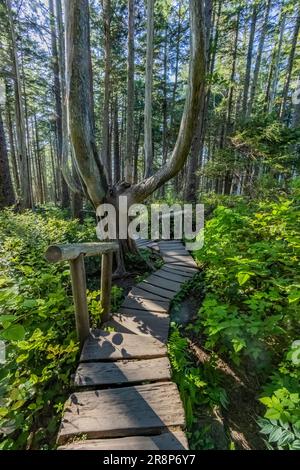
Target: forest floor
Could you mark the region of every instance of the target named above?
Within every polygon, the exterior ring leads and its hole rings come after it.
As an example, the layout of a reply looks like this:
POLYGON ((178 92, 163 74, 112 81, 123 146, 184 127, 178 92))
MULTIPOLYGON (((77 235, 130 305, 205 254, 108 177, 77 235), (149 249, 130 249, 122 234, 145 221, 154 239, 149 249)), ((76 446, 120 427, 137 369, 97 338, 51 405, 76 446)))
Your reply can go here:
MULTIPOLYGON (((215 364, 215 368, 221 378, 221 382, 226 392, 228 400, 228 407, 218 407, 212 408, 207 406, 199 411, 198 419, 199 427, 206 427, 209 431, 212 447, 216 449, 225 450, 229 449, 231 443, 234 443, 234 449, 241 450, 260 450, 265 449, 265 445, 259 432, 259 427, 255 419, 262 414, 262 406, 257 399, 261 386, 256 375, 248 365, 238 367, 225 357, 219 357, 215 364)), ((183 333, 189 340, 191 357, 194 361, 196 366, 200 366, 211 361, 213 352, 207 350, 203 347, 204 337, 200 335, 196 336, 188 331, 183 331, 183 333)), ((198 311, 201 305, 201 299, 190 296, 185 299, 177 310, 173 319, 178 323, 185 324, 193 321, 196 317, 198 311)))

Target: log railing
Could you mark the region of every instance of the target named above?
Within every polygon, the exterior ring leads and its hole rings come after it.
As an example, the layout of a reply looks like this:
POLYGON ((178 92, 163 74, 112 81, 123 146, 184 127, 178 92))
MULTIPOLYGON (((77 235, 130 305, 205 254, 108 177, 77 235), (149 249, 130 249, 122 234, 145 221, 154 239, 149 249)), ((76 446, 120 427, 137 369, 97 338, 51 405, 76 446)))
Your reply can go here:
POLYGON ((101 268, 101 304, 103 311, 103 321, 107 321, 110 313, 111 290, 112 270, 112 258, 113 252, 117 251, 119 247, 117 242, 104 242, 102 243, 83 243, 75 244, 53 245, 48 248, 45 254, 46 259, 50 262, 54 263, 67 260, 70 265, 72 288, 75 310, 75 317, 77 333, 81 347, 90 333, 90 329, 88 308, 86 292, 86 277, 84 261, 84 256, 95 256, 99 255, 102 257, 101 268))

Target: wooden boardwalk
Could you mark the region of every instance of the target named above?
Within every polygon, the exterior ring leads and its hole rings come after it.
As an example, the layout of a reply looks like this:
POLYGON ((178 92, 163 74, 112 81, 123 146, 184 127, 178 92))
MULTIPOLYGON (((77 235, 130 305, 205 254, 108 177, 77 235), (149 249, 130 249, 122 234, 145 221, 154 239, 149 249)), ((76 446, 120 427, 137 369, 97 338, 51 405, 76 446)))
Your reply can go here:
POLYGON ((66 403, 57 441, 61 450, 73 449, 82 450, 126 450, 130 449, 165 450, 187 449, 188 445, 185 433, 185 420, 184 411, 176 385, 171 380, 171 374, 166 345, 168 337, 170 321, 169 314, 170 303, 183 284, 197 272, 196 264, 181 242, 173 241, 162 241, 155 243, 143 240, 138 243, 139 248, 148 248, 159 251, 165 263, 163 267, 133 288, 124 301, 119 313, 113 315, 107 325, 113 327, 114 331, 109 333, 101 330, 94 331, 84 344, 75 377, 75 390, 66 403))

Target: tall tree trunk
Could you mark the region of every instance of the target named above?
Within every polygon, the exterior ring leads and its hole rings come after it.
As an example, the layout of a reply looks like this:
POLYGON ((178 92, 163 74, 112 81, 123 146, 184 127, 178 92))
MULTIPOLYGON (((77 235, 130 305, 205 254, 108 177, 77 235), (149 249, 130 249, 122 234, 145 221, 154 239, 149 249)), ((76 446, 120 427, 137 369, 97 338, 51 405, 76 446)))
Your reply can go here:
POLYGON ((114 154, 114 182, 115 184, 120 182, 121 177, 120 166, 120 151, 119 132, 118 111, 118 99, 117 94, 114 101, 114 119, 113 132, 114 140, 113 138, 114 154))
POLYGON ((286 21, 286 14, 283 6, 281 13, 279 17, 279 21, 278 25, 279 31, 276 47, 274 47, 270 68, 266 93, 266 104, 265 108, 269 113, 272 112, 273 104, 275 99, 278 82, 279 72, 279 65, 283 40, 284 33, 286 21))
POLYGON ((236 29, 234 43, 232 62, 232 67, 230 81, 230 86, 229 90, 228 103, 226 121, 226 134, 227 136, 231 129, 231 120, 233 100, 233 96, 235 83, 236 67, 237 62, 238 42, 240 19, 241 10, 239 10, 237 14, 236 25, 236 29))
POLYGON ((111 183, 111 156, 110 133, 110 107, 111 85, 111 30, 110 32, 111 24, 111 4, 110 0, 103 0, 104 35, 105 41, 105 63, 104 86, 104 104, 103 115, 102 138, 102 161, 107 174, 107 179, 110 185, 111 183))
POLYGON ((299 8, 294 28, 291 47, 288 62, 287 72, 286 79, 284 85, 282 99, 281 103, 279 116, 281 120, 284 120, 286 113, 288 95, 290 84, 292 73, 294 62, 297 43, 299 33, 300 23, 300 8, 299 8))
POLYGON ((131 184, 133 183, 133 164, 134 150, 133 146, 134 136, 134 102, 135 98, 134 85, 134 30, 135 32, 134 23, 134 0, 128 0, 128 50, 127 73, 127 99, 126 140, 126 155, 124 165, 124 173, 125 181, 131 184))
POLYGON ((18 199, 20 192, 19 164, 17 158, 15 147, 14 133, 12 120, 11 109, 11 96, 7 81, 5 82, 6 98, 6 119, 8 131, 9 139, 9 146, 14 182, 17 198, 18 199))
MULTIPOLYGON (((207 93, 203 93, 201 99, 201 105, 199 113, 197 125, 193 139, 190 155, 187 164, 185 191, 185 198, 187 202, 195 202, 197 199, 198 182, 199 178, 198 179, 197 171, 202 164, 202 158, 207 119, 206 115, 209 98, 209 87, 207 93)), ((209 56, 212 54, 211 46, 211 26, 212 4, 210 1, 206 1, 205 6, 206 41, 207 46, 206 55, 206 61, 208 69, 209 69, 212 57, 209 56)), ((218 12, 218 19, 220 14, 220 6, 218 12)))
POLYGON ((36 161, 37 170, 38 182, 40 198, 39 203, 44 204, 46 200, 45 187, 45 183, 43 167, 41 152, 40 147, 40 141, 39 136, 38 125, 36 115, 34 115, 34 119, 35 139, 36 161))
POLYGON ((8 155, 5 135, 2 117, 2 112, 0 107, 0 169, 1 167, 0 176, 0 208, 6 207, 11 205, 15 203, 15 198, 10 173, 8 155))
POLYGON ((54 80, 55 109, 56 111, 56 139, 57 157, 60 173, 61 205, 64 209, 69 206, 69 193, 67 184, 64 178, 62 170, 63 162, 63 145, 64 147, 63 138, 63 123, 62 96, 64 96, 64 87, 61 82, 64 78, 64 70, 60 70, 60 68, 64 68, 63 62, 64 62, 63 30, 61 5, 60 0, 56 1, 57 16, 55 17, 54 6, 54 0, 49 0, 50 19, 51 31, 52 64, 54 80), (58 29, 58 36, 57 34, 55 18, 56 18, 58 29), (60 55, 58 52, 57 41, 58 41, 60 55))
POLYGON ((11 41, 10 48, 14 79, 15 107, 16 124, 17 142, 17 146, 20 163, 21 198, 20 201, 20 205, 22 209, 29 208, 32 206, 30 187, 30 177, 28 157, 26 141, 26 133, 24 112, 22 94, 22 84, 21 80, 19 62, 14 24, 13 13, 11 7, 11 0, 6 0, 10 31, 10 39, 11 41))
POLYGON ((244 83, 242 103, 242 120, 247 114, 247 110, 249 91, 251 71, 252 58, 253 52, 254 40, 256 28, 258 10, 258 6, 255 2, 252 7, 253 11, 252 10, 251 22, 250 33, 247 54, 246 65, 246 69, 244 83))
POLYGON ((251 115, 255 99, 258 80, 260 69, 265 40, 268 28, 269 16, 271 4, 272 0, 267 0, 267 3, 263 23, 261 33, 259 40, 258 49, 255 66, 253 76, 250 93, 249 106, 247 112, 248 115, 251 115))
POLYGON ((144 142, 145 164, 145 178, 149 177, 153 172, 153 151, 152 128, 152 96, 153 74, 153 47, 154 25, 154 0, 147 0, 147 43, 146 64, 145 87, 145 97, 144 120, 144 142))

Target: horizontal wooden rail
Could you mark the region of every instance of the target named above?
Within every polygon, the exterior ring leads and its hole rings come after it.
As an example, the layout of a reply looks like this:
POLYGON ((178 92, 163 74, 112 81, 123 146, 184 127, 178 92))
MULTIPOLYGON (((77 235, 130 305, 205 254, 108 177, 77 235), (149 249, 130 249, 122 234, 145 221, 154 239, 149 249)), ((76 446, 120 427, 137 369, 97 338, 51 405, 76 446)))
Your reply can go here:
POLYGON ((68 260, 70 265, 73 295, 75 310, 75 316, 77 333, 81 348, 89 334, 90 330, 88 307, 86 293, 86 278, 84 260, 84 256, 95 256, 102 255, 101 280, 101 305, 103 310, 102 315, 104 322, 109 318, 111 293, 112 265, 112 256, 113 252, 118 250, 119 246, 117 242, 101 242, 99 243, 82 243, 76 244, 54 245, 50 246, 45 253, 45 257, 48 261, 53 263, 61 261, 68 260))
POLYGON ((68 260, 73 260, 77 258, 82 254, 85 256, 95 256, 104 254, 116 251, 120 248, 117 242, 108 242, 98 243, 96 242, 94 243, 65 244, 63 245, 53 245, 48 248, 45 254, 47 261, 54 263, 61 261, 68 260))

